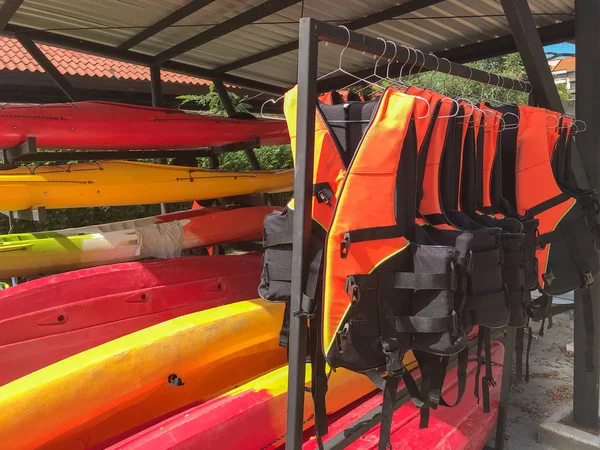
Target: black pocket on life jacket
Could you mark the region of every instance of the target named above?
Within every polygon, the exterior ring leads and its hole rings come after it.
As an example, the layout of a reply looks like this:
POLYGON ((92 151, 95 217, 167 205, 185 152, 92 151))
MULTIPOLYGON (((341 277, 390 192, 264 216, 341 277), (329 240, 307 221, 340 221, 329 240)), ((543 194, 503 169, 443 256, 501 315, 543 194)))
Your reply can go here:
POLYGON ((329 363, 334 367, 344 367, 358 372, 383 367, 388 363, 386 354, 396 352, 401 355, 412 348, 442 355, 456 354, 466 346, 466 336, 456 310, 455 293, 459 284, 456 261, 457 251, 452 247, 420 245, 412 242, 410 248, 389 258, 369 274, 353 274, 348 276, 346 290, 352 300, 352 304, 340 329, 337 333, 335 343, 329 354, 329 363))
POLYGON ((541 290, 549 295, 559 295, 591 284, 600 271, 600 265, 594 243, 594 239, 586 220, 583 208, 577 201, 559 222, 554 231, 539 236, 537 245, 541 248, 549 247, 547 259, 542 277, 544 285, 541 290))
POLYGON ((522 244, 524 236, 522 233, 503 233, 500 240, 503 251, 502 278, 506 286, 509 299, 509 304, 510 316, 509 325, 517 327, 522 327, 526 325, 527 319, 527 309, 529 306, 530 292, 524 288, 523 253, 522 244))
POLYGON ((258 293, 263 299, 274 302, 282 302, 289 301, 290 297, 291 278, 293 222, 293 211, 286 207, 282 212, 275 211, 267 215, 264 220, 263 239, 263 244, 264 248, 263 267, 260 284, 258 288, 258 293))

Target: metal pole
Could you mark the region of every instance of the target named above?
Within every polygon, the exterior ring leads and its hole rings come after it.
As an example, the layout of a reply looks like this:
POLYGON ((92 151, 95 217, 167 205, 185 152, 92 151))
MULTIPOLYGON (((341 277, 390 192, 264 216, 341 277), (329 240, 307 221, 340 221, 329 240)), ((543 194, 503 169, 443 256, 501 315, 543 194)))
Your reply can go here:
MULTIPOLYGON (((596 0, 575 0, 576 65, 578 94, 576 104, 576 116, 587 123, 587 130, 577 135, 577 147, 592 187, 597 190, 600 188, 600 159, 597 152, 600 144, 600 79, 598 75, 598 67, 600 67, 600 30, 598 26, 600 18, 600 3, 596 0)), ((585 342, 585 320, 580 291, 576 291, 574 331, 575 329, 575 340, 573 418, 575 424, 589 428, 599 429, 600 365, 600 335, 597 331, 600 326, 600 284, 597 280, 590 288, 594 312, 594 319, 596 332, 594 339, 594 366, 592 371, 586 371, 584 354, 585 342)))
POLYGON ((295 313, 302 311, 302 300, 305 289, 309 263, 307 258, 311 234, 311 217, 314 151, 315 114, 316 110, 316 82, 318 59, 318 39, 317 28, 312 19, 300 19, 299 31, 298 80, 296 163, 294 185, 295 209, 295 219, 293 225, 293 246, 289 343, 289 366, 286 438, 286 450, 298 450, 302 448, 306 358, 307 344, 307 319, 305 315, 295 313))
MULTIPOLYGON (((162 84, 161 79, 161 71, 160 66, 156 65, 150 65, 151 89, 152 107, 159 107, 163 106, 162 84)), ((169 213, 169 209, 168 204, 164 203, 160 203, 161 214, 165 214, 169 213)), ((167 164, 167 158, 158 158, 157 161, 158 164, 167 164)))
POLYGON ((527 1, 519 0, 500 0, 512 32, 517 48, 521 55, 529 79, 533 86, 537 102, 543 107, 559 112, 565 112, 548 65, 543 46, 527 1))
POLYGON ((234 115, 236 111, 232 101, 222 81, 216 79, 213 83, 219 97, 222 105, 225 109, 228 116, 230 117, 234 115))
POLYGON ((506 424, 507 414, 511 384, 513 359, 513 354, 515 349, 516 337, 516 328, 508 326, 506 330, 505 349, 503 365, 502 383, 501 390, 496 429, 495 450, 501 450, 504 448, 506 424))

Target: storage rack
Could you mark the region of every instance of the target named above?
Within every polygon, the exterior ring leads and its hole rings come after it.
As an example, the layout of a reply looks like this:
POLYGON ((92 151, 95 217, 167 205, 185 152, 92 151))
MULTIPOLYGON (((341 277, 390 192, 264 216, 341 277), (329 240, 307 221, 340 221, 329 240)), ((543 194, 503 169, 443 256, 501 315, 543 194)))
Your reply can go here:
MULTIPOLYGON (((410 57, 396 54, 384 40, 371 37, 334 25, 309 18, 302 18, 299 27, 298 87, 296 153, 296 167, 294 184, 295 216, 293 227, 293 248, 290 315, 289 348, 289 366, 286 450, 297 450, 302 447, 305 382, 305 371, 308 311, 303 311, 302 307, 309 265, 308 252, 311 235, 311 209, 314 151, 315 115, 317 103, 318 85, 317 74, 319 41, 340 45, 380 57, 397 59, 399 64, 406 63, 410 57)), ((441 67, 439 59, 432 55, 425 55, 410 63, 426 70, 440 70, 452 75, 516 91, 533 92, 531 83, 503 77, 449 61, 441 67)), ((496 450, 503 448, 509 389, 512 372, 512 357, 515 346, 515 328, 509 326, 506 331, 504 364, 501 395, 496 434, 496 450)), ((351 433, 343 433, 327 441, 324 445, 325 450, 342 449, 378 422, 381 412, 380 406, 367 414, 357 422, 360 426, 351 433)), ((406 401, 406 395, 401 395, 402 399, 394 405, 396 409, 406 401)))

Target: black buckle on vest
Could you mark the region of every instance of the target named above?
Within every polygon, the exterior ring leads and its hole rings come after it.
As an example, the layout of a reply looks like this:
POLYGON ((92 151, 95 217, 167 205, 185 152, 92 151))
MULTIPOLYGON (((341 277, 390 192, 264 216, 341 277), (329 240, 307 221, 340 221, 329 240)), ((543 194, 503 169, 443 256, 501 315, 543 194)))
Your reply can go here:
POLYGON ((396 377, 403 374, 406 370, 404 365, 402 361, 399 350, 388 352, 384 351, 386 358, 386 369, 388 376, 392 377, 396 377))
POLYGON ((451 314, 453 323, 453 329, 451 333, 452 338, 453 337, 457 337, 462 328, 459 317, 456 311, 454 309, 451 314))
POLYGON ((338 350, 340 354, 344 353, 351 341, 350 332, 350 322, 346 322, 341 330, 338 330, 336 334, 336 342, 338 350))
POLYGON ((354 306, 360 301, 360 289, 356 282, 355 278, 352 276, 348 276, 346 280, 345 291, 350 297, 351 305, 354 306))
POLYGON ((351 245, 350 234, 346 232, 342 241, 340 245, 340 255, 342 259, 346 259, 348 255, 350 246, 351 245))
POLYGON ((333 191, 329 183, 318 183, 313 186, 313 193, 316 198, 318 203, 325 203, 329 206, 331 206, 331 200, 333 197, 333 191))

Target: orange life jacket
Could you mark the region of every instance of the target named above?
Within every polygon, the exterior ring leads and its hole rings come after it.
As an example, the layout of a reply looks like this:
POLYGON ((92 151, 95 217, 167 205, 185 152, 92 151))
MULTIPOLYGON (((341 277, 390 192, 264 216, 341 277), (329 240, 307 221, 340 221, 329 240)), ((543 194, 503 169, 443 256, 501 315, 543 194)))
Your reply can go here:
POLYGON ((584 199, 579 200, 577 194, 561 188, 557 182, 550 162, 549 149, 554 147, 548 140, 555 134, 548 131, 548 110, 527 106, 508 106, 500 109, 519 115, 519 129, 502 132, 503 148, 503 158, 508 157, 510 162, 503 173, 515 173, 515 185, 508 185, 511 191, 506 197, 507 203, 515 212, 517 216, 526 220, 539 220, 536 256, 538 264, 537 284, 540 290, 550 295, 558 295, 591 284, 594 278, 600 271, 600 266, 594 244, 595 240, 590 231, 594 226, 588 222, 583 205, 584 199))

